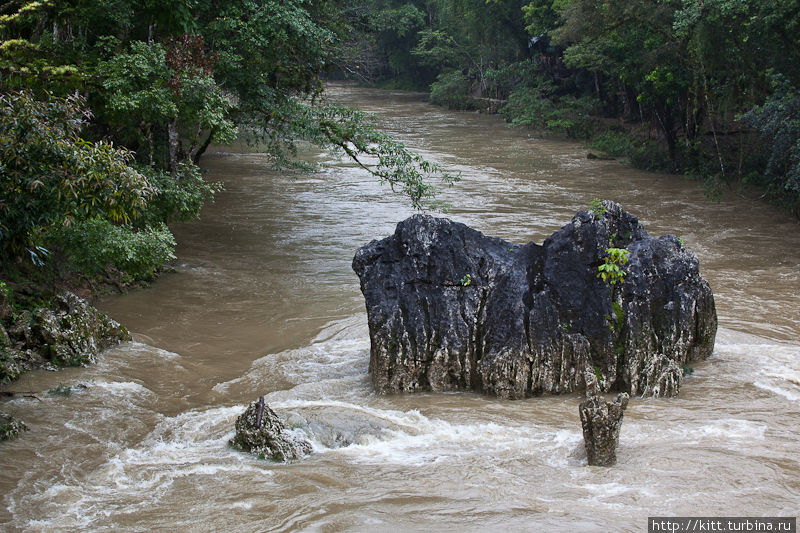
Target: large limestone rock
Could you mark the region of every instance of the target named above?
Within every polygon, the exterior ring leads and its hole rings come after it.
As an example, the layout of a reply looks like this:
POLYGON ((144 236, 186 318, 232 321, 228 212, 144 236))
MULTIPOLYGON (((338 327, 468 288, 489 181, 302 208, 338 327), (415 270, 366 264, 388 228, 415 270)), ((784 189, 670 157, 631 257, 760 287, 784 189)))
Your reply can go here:
POLYGON ((29 340, 40 349, 44 356, 58 366, 76 366, 95 363, 97 355, 104 349, 130 339, 130 335, 124 327, 89 304, 83 299, 70 292, 64 292, 54 297, 51 307, 37 310, 32 316, 30 325, 29 340))
POLYGON ((618 445, 623 416, 629 401, 629 395, 621 392, 613 402, 608 402, 598 396, 591 396, 579 405, 579 413, 582 425, 585 447, 589 465, 596 466, 612 466, 617 462, 616 449, 618 445))
POLYGON ((670 396, 678 393, 686 363, 707 357, 713 350, 717 324, 713 295, 707 282, 700 276, 697 257, 672 235, 651 239, 636 218, 613 202, 604 202, 605 214, 582 211, 542 244, 515 244, 487 236, 460 223, 418 214, 398 224, 394 235, 359 248, 352 263, 366 301, 371 342, 370 370, 375 387, 382 392, 472 390, 509 398, 585 390, 589 379, 601 391, 619 390, 635 395, 670 396), (596 277, 610 246, 630 251, 623 282, 613 286, 596 277))
POLYGON ((77 366, 94 363, 101 350, 130 339, 130 335, 124 327, 71 292, 64 292, 54 297, 50 306, 23 312, 16 316, 2 310, 3 306, 0 301, 0 315, 6 323, 5 328, 0 322, 0 383, 16 379, 22 371, 38 368, 52 369, 67 366, 77 366))

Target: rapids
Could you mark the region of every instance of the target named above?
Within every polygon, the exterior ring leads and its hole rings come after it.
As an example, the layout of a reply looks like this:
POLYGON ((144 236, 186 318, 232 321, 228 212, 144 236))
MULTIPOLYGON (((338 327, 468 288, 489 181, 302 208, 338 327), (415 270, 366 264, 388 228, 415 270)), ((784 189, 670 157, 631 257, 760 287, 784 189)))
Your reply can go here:
POLYGON ((350 262, 357 246, 392 233, 397 222, 412 213, 403 200, 348 161, 307 148, 302 156, 327 166, 319 173, 275 172, 264 154, 250 152, 245 146, 219 147, 202 161, 210 179, 223 181, 226 188, 198 221, 173 226, 179 243, 176 273, 166 274, 149 289, 104 298, 98 306, 134 332, 134 341, 105 352, 96 366, 53 373, 32 371, 13 386, 17 390, 43 391, 58 385, 87 385, 65 397, 43 394, 4 402, 3 409, 24 420, 31 429, 15 441, 0 444, 0 529, 11 531, 113 530, 118 531, 479 531, 644 531, 648 516, 797 516, 800 511, 800 236, 797 222, 765 205, 730 192, 718 203, 706 199, 694 181, 637 171, 614 161, 586 160, 586 149, 572 142, 544 139, 507 127, 498 117, 448 111, 425 103, 424 95, 334 86, 329 90, 338 101, 376 113, 385 130, 428 158, 462 172, 464 180, 441 194, 453 207, 448 216, 489 234, 516 242, 541 241, 596 197, 615 200, 639 217, 650 235, 675 234, 700 256, 701 272, 714 289, 720 325, 714 354, 685 380, 679 398, 631 399, 621 431, 615 468, 586 467, 576 394, 504 401, 468 393, 383 396, 374 394, 367 374, 369 345, 364 304, 350 262), (262 462, 227 447, 235 419, 259 394, 312 442, 316 452, 304 461, 286 465, 262 462))

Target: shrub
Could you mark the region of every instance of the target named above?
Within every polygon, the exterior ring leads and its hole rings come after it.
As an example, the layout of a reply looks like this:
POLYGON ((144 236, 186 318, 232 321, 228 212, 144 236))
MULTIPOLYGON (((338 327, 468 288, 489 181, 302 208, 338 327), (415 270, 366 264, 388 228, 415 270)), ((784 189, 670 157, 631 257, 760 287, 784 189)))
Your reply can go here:
POLYGON ((791 85, 786 78, 778 74, 770 73, 774 92, 762 106, 755 106, 741 117, 742 122, 756 129, 762 139, 769 148, 769 156, 765 173, 784 190, 794 193, 796 198, 800 193, 800 89, 791 85))
POLYGON ((93 219, 60 229, 54 234, 55 240, 60 243, 69 261, 82 272, 92 275, 101 274, 111 266, 127 274, 136 280, 147 281, 152 280, 156 272, 162 268, 166 262, 175 258, 174 249, 176 242, 170 230, 163 223, 137 230, 127 226, 119 226, 102 219, 93 219))
POLYGON ((451 109, 466 110, 476 110, 480 106, 467 96, 469 85, 468 81, 463 76, 460 71, 451 71, 440 74, 437 79, 430 87, 430 101, 432 104, 445 106, 451 109))
POLYGON ((0 413, 0 441, 9 440, 16 438, 22 432, 28 429, 26 425, 22 422, 5 413, 0 413))
POLYGON ((509 97, 509 101, 503 109, 502 114, 515 126, 526 126, 533 129, 560 132, 571 138, 582 139, 590 138, 596 124, 589 114, 596 104, 596 100, 592 97, 556 96, 553 92, 553 86, 546 81, 535 87, 523 88, 513 92, 509 97))
POLYGON ((216 192, 222 190, 222 184, 218 182, 210 183, 204 180, 198 167, 190 163, 185 163, 180 165, 177 178, 166 172, 160 171, 149 171, 148 176, 157 192, 151 200, 140 221, 144 226, 157 224, 161 222, 176 221, 185 221, 197 218, 203 205, 207 202, 212 201, 216 192))
POLYGON ((35 264, 46 254, 37 239, 53 227, 93 218, 127 222, 139 216, 154 191, 145 176, 132 167, 133 153, 104 142, 92 143, 80 138, 79 133, 90 114, 83 107, 83 101, 77 97, 58 98, 50 97, 43 101, 36 100, 30 92, 22 91, 0 95, 0 221, 0 253, 14 257, 23 256, 27 250, 35 264))
POLYGON ((609 130, 600 133, 592 139, 591 147, 596 150, 603 152, 613 157, 630 157, 635 150, 634 144, 629 136, 623 132, 609 130))
POLYGON ((0 384, 4 384, 12 381, 18 378, 21 373, 21 370, 17 361, 12 352, 9 351, 7 347, 0 345, 0 384))

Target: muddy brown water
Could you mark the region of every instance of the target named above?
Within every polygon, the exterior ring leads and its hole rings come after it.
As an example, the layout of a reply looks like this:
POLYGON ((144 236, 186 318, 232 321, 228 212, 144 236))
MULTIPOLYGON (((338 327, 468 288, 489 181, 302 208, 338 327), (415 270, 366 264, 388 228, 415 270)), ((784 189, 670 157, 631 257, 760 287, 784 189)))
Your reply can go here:
POLYGON ((514 242, 542 241, 595 197, 614 199, 639 217, 651 235, 676 234, 700 257, 701 271, 714 289, 721 326, 712 358, 696 365, 677 399, 632 399, 623 424, 617 466, 609 469, 586 466, 575 395, 504 401, 468 393, 383 396, 373 393, 367 371, 369 345, 363 301, 350 262, 357 246, 392 233, 396 223, 413 213, 401 199, 350 163, 309 149, 303 156, 329 165, 316 174, 274 172, 265 156, 237 146, 218 149, 203 161, 210 179, 224 181, 226 189, 197 222, 173 226, 179 242, 175 273, 166 275, 151 288, 103 300, 99 306, 131 329, 136 340, 105 352, 95 366, 56 373, 31 372, 14 385, 16 389, 42 391, 58 385, 87 385, 66 397, 44 395, 7 401, 1 407, 26 421, 30 429, 22 438, 0 445, 0 528, 12 531, 118 530, 123 531, 484 531, 644 531, 648 516, 798 516, 800 505, 800 228, 792 219, 756 201, 728 193, 719 204, 706 199, 693 181, 636 171, 614 161, 586 160, 586 150, 575 143, 541 139, 509 128, 497 117, 451 112, 426 104, 421 95, 335 86, 330 91, 338 100, 378 114, 383 128, 427 157, 463 172, 464 180, 441 195, 454 206, 449 217, 514 242), (233 451, 227 446, 237 414, 260 394, 314 442, 316 452, 305 461, 287 465, 269 464, 233 451))

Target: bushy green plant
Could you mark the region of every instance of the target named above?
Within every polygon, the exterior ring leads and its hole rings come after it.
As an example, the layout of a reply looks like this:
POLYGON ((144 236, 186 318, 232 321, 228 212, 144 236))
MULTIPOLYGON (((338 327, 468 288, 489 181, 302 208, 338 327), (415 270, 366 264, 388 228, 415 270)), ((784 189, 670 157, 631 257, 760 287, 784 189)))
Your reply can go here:
POLYGON ((9 415, 4 413, 0 413, 0 441, 15 439, 22 432, 28 430, 27 426, 21 421, 16 419, 9 415))
POLYGON ((519 86, 523 84, 528 80, 533 79, 537 76, 536 65, 527 60, 499 65, 495 67, 487 69, 485 74, 489 90, 494 92, 497 98, 506 98, 519 86))
POLYGON ((72 392, 72 387, 68 385, 64 385, 63 383, 59 383, 59 385, 53 388, 47 390, 48 395, 52 396, 56 396, 69 397, 72 392))
POLYGON ((628 261, 629 251, 625 249, 615 248, 607 248, 604 263, 598 266, 598 272, 597 277, 602 279, 602 281, 612 286, 622 282, 626 274, 623 268, 628 261))
POLYGON ((609 130, 600 133, 593 138, 591 143, 591 147, 596 150, 603 152, 613 157, 630 157, 634 150, 634 144, 629 136, 623 132, 609 130))
POLYGON ((180 165, 178 176, 174 177, 168 173, 163 171, 151 170, 148 174, 150 181, 158 191, 151 200, 142 218, 142 225, 152 225, 167 221, 185 221, 197 218, 204 204, 213 200, 215 194, 223 189, 222 183, 218 182, 209 183, 203 177, 198 167, 187 162, 180 165))
POLYGON ((550 131, 562 133, 571 138, 584 139, 590 137, 596 124, 590 117, 590 112, 596 104, 596 99, 589 97, 577 97, 569 95, 559 97, 554 92, 553 86, 548 82, 542 82, 538 86, 519 89, 515 91, 510 95, 508 103, 503 107, 502 114, 515 126, 526 126, 533 129, 550 131))
POLYGON ((467 96, 469 84, 460 71, 449 71, 439 75, 436 81, 430 85, 430 101, 432 104, 445 106, 451 109, 466 110, 475 110, 476 106, 467 96))
POLYGON ((21 372, 21 370, 16 360, 6 347, 0 345, 0 384, 5 384, 18 378, 21 372))
POLYGON ((674 170, 674 164, 670 158, 668 153, 657 141, 651 140, 634 146, 632 151, 629 156, 631 164, 636 168, 644 170, 663 172, 670 172, 674 170))
POLYGON ((80 271, 90 274, 101 274, 110 266, 127 274, 136 280, 151 280, 166 262, 175 258, 174 252, 175 238, 164 223, 136 230, 128 226, 120 226, 101 219, 93 219, 66 227, 54 233, 55 238, 61 245, 68 258, 80 271))
POLYGON ((92 143, 80 138, 79 133, 88 115, 79 97, 56 98, 50 97, 43 101, 36 100, 31 92, 21 91, 0 95, 0 222, 0 255, 21 256, 27 249, 35 263, 45 254, 38 238, 51 228, 97 217, 120 222, 129 222, 141 214, 154 190, 144 175, 131 167, 133 153, 104 142, 92 143))
POLYGON ((760 136, 769 148, 769 159, 766 166, 766 174, 784 190, 800 194, 800 89, 791 85, 785 77, 772 72, 772 84, 774 92, 763 105, 754 107, 742 116, 742 122, 756 128, 760 136))
POLYGON ((595 216, 599 218, 604 216, 607 211, 606 206, 602 202, 602 201, 595 197, 589 204, 589 209, 595 216))

